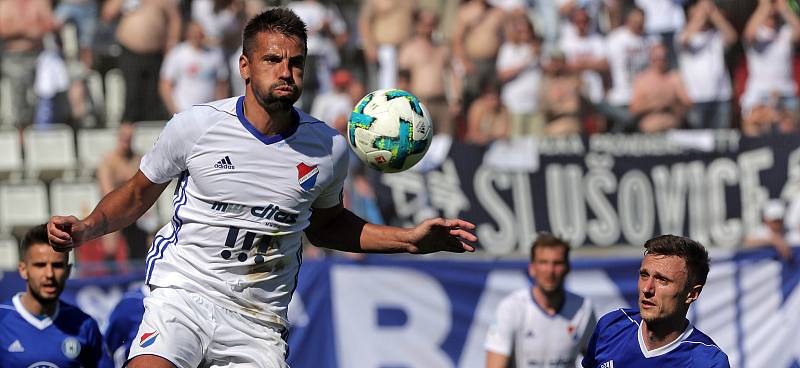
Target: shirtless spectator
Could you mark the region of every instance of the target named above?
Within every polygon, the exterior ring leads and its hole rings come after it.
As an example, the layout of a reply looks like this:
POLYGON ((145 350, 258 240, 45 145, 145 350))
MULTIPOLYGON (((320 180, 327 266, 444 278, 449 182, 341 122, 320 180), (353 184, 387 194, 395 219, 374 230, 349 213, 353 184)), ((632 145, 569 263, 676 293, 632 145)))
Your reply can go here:
POLYGON ((221 49, 205 46, 205 37, 203 29, 198 22, 189 22, 186 31, 186 41, 171 49, 166 56, 160 72, 160 80, 159 91, 167 111, 171 115, 189 108, 193 105, 212 101, 228 97, 228 67, 221 49))
POLYGON ((737 41, 737 33, 712 0, 701 0, 689 8, 689 21, 686 28, 678 37, 678 52, 679 68, 689 96, 694 103, 687 115, 687 122, 690 127, 696 129, 722 129, 730 127, 731 82, 725 63, 725 51, 737 41))
POLYGON ((463 75, 463 90, 461 94, 461 106, 468 107, 481 91, 481 81, 485 81, 495 74, 495 63, 502 40, 502 31, 505 14, 501 9, 493 7, 487 0, 468 0, 460 5, 458 12, 452 41, 454 55, 463 75))
POLYGON ((543 131, 544 122, 539 111, 540 82, 542 77, 541 62, 541 48, 540 41, 535 34, 533 27, 527 16, 512 16, 506 23, 506 37, 504 43, 500 47, 496 65, 498 78, 503 84, 501 95, 501 100, 510 112, 510 137, 517 137, 533 135, 540 136, 543 131))
POLYGON ((605 102, 596 107, 612 122, 609 130, 616 133, 635 130, 635 122, 627 109, 630 103, 633 81, 636 75, 647 67, 649 50, 653 40, 644 36, 644 14, 641 9, 633 8, 627 12, 625 25, 611 32, 606 39, 606 54, 609 65, 611 78, 611 87, 607 94, 605 102))
POLYGON ((603 37, 591 30, 591 20, 586 10, 582 8, 576 8, 570 16, 570 20, 575 29, 574 33, 570 35, 563 35, 560 42, 560 49, 564 51, 567 59, 568 67, 573 70, 581 73, 583 88, 583 93, 593 103, 600 103, 604 97, 603 76, 608 70, 608 64, 605 54, 605 43, 603 37))
POLYGON ((744 93, 741 97, 742 114, 746 118, 752 107, 758 102, 777 94, 781 100, 782 105, 793 111, 798 109, 797 89, 793 74, 792 61, 794 54, 794 48, 800 38, 800 20, 789 6, 786 0, 760 0, 757 8, 748 21, 743 34, 748 70, 748 77, 744 93))
POLYGON ((43 49, 43 37, 53 29, 55 22, 49 0, 0 0, 0 48, 2 52, 0 70, 1 79, 9 83, 11 93, 7 97, 10 101, 12 124, 21 129, 33 122, 34 103, 27 97, 32 96, 37 62, 37 58, 43 49))
POLYGON ((638 127, 640 131, 647 133, 659 132, 680 127, 686 109, 692 105, 682 81, 680 75, 669 67, 668 53, 666 47, 660 44, 656 44, 650 50, 650 66, 637 76, 634 82, 633 91, 630 107, 630 113, 638 119, 638 127))
POLYGON ((417 8, 417 0, 411 0, 397 1, 393 0, 365 0, 361 6, 358 22, 359 33, 362 39, 364 51, 368 69, 368 84, 370 90, 395 87, 398 69, 397 59, 400 45, 411 37, 414 23, 413 16, 417 8))
POLYGON ((582 86, 580 75, 569 68, 566 62, 566 57, 561 49, 550 50, 547 64, 544 68, 545 73, 541 87, 541 108, 545 118, 544 135, 557 136, 563 136, 577 134, 582 131, 583 98, 581 94, 582 86))
POLYGON ((490 79, 484 84, 483 92, 470 106, 467 113, 467 127, 464 138, 464 142, 483 145, 490 143, 495 140, 508 138, 510 130, 509 114, 506 108, 502 104, 500 100, 500 87, 497 81, 490 79))
MULTIPOLYGON (((117 145, 114 150, 105 155, 97 169, 98 184, 102 195, 104 196, 125 183, 135 174, 139 166, 141 156, 132 150, 132 141, 134 130, 133 124, 121 124, 118 129, 117 138, 117 145)), ((104 258, 118 258, 122 252, 130 259, 143 260, 146 253, 147 234, 134 224, 118 232, 107 235, 100 239, 102 251, 104 258), (124 248, 127 243, 127 249, 124 248)), ((85 248, 81 247, 79 251, 85 248)))
POLYGON ((447 74, 450 70, 450 56, 448 48, 435 42, 433 38, 433 33, 438 24, 438 16, 429 10, 420 10, 416 17, 415 36, 401 46, 399 61, 400 68, 409 72, 410 82, 409 91, 419 97, 428 109, 431 116, 435 133, 452 135, 455 133, 450 114, 450 109, 447 98, 446 84, 447 74))
POLYGON ((181 31, 181 18, 176 0, 108 0, 109 4, 103 8, 105 20, 121 17, 116 32, 116 37, 123 50, 119 59, 119 66, 125 81, 125 110, 122 118, 123 122, 131 122, 166 119, 167 115, 158 92, 159 74, 164 54, 179 42, 181 31))

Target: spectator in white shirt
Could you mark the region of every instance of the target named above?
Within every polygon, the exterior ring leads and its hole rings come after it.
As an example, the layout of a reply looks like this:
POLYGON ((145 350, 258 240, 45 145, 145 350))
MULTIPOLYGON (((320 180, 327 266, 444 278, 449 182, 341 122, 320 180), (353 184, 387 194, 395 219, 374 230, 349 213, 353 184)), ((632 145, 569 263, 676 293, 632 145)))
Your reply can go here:
POLYGON ((193 105, 227 97, 228 93, 228 67, 222 51, 217 48, 209 48, 204 44, 205 38, 203 29, 198 22, 191 22, 187 25, 186 34, 186 40, 169 51, 166 56, 160 72, 159 92, 169 113, 174 114, 189 108, 193 105))
POLYGON ((797 92, 792 69, 793 50, 795 45, 800 38, 800 20, 790 8, 785 0, 778 0, 774 3, 769 0, 760 0, 758 7, 749 20, 743 34, 748 68, 748 78, 744 93, 741 98, 742 114, 746 118, 755 104, 776 94, 780 97, 782 105, 794 112, 798 107, 797 92))
POLYGON ((653 38, 644 37, 644 14, 641 9, 632 8, 627 12, 625 25, 611 32, 606 39, 606 54, 611 76, 611 87, 607 94, 604 102, 595 107, 610 120, 610 130, 615 133, 636 130, 636 122, 628 110, 631 99, 633 82, 636 75, 645 69, 648 65, 650 47, 654 42, 653 38))
POLYGON ((332 73, 332 78, 333 89, 324 93, 318 94, 315 98, 311 108, 310 113, 313 117, 317 118, 343 133, 346 132, 347 121, 354 105, 353 100, 350 94, 350 89, 353 82, 353 77, 351 73, 344 69, 338 69, 332 73))
POLYGON ((721 129, 730 127, 730 116, 731 82, 725 63, 725 50, 737 41, 737 33, 712 0, 701 0, 689 8, 689 22, 686 28, 677 38, 677 42, 680 73, 693 104, 687 115, 687 121, 690 128, 699 129, 721 129))
POLYGON ((604 97, 603 79, 602 74, 608 71, 608 64, 605 54, 605 43, 603 37, 591 30, 591 20, 588 12, 582 8, 577 8, 571 13, 570 20, 576 31, 570 36, 563 34, 560 44, 560 49, 564 51, 567 59, 568 67, 577 72, 581 72, 583 93, 593 103, 600 103, 604 97))
POLYGON ((687 2, 686 0, 635 0, 636 6, 642 9, 645 15, 645 30, 646 34, 659 38, 667 48, 670 65, 670 67, 677 67, 677 62, 674 46, 674 37, 685 26, 685 16, 683 8, 681 4, 687 2))
POLYGON ((540 41, 536 36, 532 25, 525 16, 512 16, 506 23, 506 39, 500 47, 496 64, 496 70, 498 78, 503 84, 501 94, 501 101, 510 113, 510 136, 515 137, 531 135, 542 135, 544 122, 539 111, 539 99, 542 74, 540 58, 540 41))

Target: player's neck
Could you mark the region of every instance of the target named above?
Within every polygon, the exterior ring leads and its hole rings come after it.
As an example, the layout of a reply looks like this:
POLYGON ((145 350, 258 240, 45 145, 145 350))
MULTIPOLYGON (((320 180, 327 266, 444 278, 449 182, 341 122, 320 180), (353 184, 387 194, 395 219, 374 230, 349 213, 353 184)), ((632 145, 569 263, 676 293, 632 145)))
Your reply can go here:
POLYGON ((642 337, 646 347, 649 350, 653 350, 664 346, 676 340, 685 330, 689 322, 683 317, 679 319, 671 320, 665 320, 657 322, 652 322, 642 321, 642 337))
POLYGON ((550 293, 546 292, 536 285, 533 289, 533 297, 535 302, 549 315, 555 315, 561 308, 565 299, 565 294, 563 289, 550 293))
POLYGON ((20 298, 22 306, 29 312, 35 316, 40 316, 44 315, 48 316, 52 316, 55 312, 58 301, 57 300, 51 303, 44 304, 40 302, 35 298, 33 296, 30 291, 26 291, 20 298))
POLYGON ((287 130, 293 123, 292 109, 291 108, 286 111, 268 111, 260 105, 253 94, 246 94, 244 99, 243 108, 243 112, 248 121, 260 132, 265 135, 275 135, 287 130))

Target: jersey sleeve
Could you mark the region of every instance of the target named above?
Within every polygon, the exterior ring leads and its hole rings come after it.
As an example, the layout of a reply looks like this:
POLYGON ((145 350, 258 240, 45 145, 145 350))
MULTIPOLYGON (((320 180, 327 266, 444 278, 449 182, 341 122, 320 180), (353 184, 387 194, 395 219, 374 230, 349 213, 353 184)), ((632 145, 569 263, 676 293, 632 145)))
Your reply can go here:
POLYGON ((155 183, 165 183, 178 176, 187 169, 187 159, 196 142, 205 130, 194 125, 193 112, 191 108, 190 110, 176 114, 166 125, 150 151, 145 154, 140 163, 140 169, 149 180, 155 183))
POLYGON ((582 354, 586 354, 588 351, 588 345, 590 338, 593 334, 597 323, 597 319, 594 310, 594 308, 590 300, 586 299, 584 308, 587 308, 587 318, 583 327, 579 342, 579 352, 582 354))
POLYGON ((499 304, 496 312, 495 319, 488 329, 484 348, 488 351, 506 356, 510 356, 512 351, 516 316, 517 312, 515 309, 511 299, 507 298, 499 304))
POLYGON ((312 204, 312 208, 331 208, 341 203, 344 181, 348 173, 349 159, 349 148, 345 138, 341 135, 337 135, 333 137, 333 144, 331 158, 333 161, 333 179, 312 204))
POLYGON ((99 367, 103 354, 103 346, 102 337, 97 324, 94 320, 89 317, 88 316, 86 321, 82 327, 82 333, 86 339, 86 345, 81 349, 80 358, 82 366, 87 368, 92 367, 99 367))

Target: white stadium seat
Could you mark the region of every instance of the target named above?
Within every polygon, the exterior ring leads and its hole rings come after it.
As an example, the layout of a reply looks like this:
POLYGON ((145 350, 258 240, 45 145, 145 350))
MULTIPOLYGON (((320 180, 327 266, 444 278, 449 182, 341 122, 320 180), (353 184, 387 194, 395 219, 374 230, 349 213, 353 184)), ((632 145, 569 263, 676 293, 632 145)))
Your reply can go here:
POLYGON ((73 132, 69 126, 57 125, 44 130, 40 130, 33 128, 29 128, 24 131, 23 143, 25 168, 29 177, 38 177, 45 180, 74 173, 77 167, 77 160, 75 154, 75 146, 73 132))
POLYGON ((21 183, 13 183, 0 184, 0 233, 8 233, 16 228, 33 226, 47 222, 49 218, 49 214, 47 189, 44 183, 36 181, 21 183))
POLYGON ((85 175, 93 174, 105 155, 111 151, 116 147, 117 137, 117 133, 115 129, 83 129, 78 131, 77 136, 77 141, 78 159, 81 168, 81 172, 85 175))
POLYGON ((114 127, 118 126, 122 118, 124 112, 125 96, 125 81, 120 69, 112 69, 106 73, 105 80, 105 97, 106 127, 114 127))
POLYGON ((0 177, 8 177, 16 175, 21 175, 23 169, 22 150, 19 133, 15 130, 0 130, 0 177))
POLYGON ((19 257, 18 243, 12 236, 0 236, 0 272, 5 271, 11 271, 17 269, 19 257))
POLYGON ((67 182, 59 180, 54 180, 50 185, 50 207, 53 214, 60 215, 73 215, 79 218, 84 218, 92 211, 101 198, 98 186, 95 182, 67 182))
POLYGON ((165 121, 144 121, 142 122, 136 122, 132 144, 134 152, 143 155, 151 149, 164 127, 166 123, 165 121))

